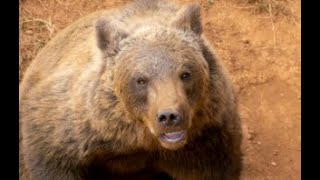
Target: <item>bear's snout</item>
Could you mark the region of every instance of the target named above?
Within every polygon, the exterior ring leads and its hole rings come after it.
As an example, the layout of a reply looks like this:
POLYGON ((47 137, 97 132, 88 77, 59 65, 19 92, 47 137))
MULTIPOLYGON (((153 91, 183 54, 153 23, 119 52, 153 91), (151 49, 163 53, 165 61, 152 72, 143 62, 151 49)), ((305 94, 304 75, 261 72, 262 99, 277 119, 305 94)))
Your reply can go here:
POLYGON ((162 109, 157 113, 156 120, 159 124, 165 127, 174 127, 180 125, 182 123, 183 119, 182 115, 180 113, 173 109, 162 109))

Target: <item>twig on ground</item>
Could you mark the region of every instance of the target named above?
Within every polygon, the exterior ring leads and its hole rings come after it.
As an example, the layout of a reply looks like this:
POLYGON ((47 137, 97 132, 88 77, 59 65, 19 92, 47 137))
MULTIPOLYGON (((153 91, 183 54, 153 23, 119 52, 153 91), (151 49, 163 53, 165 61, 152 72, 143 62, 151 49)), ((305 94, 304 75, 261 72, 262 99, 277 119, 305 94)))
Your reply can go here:
POLYGON ((274 49, 276 46, 276 35, 274 23, 272 11, 272 7, 270 1, 271 0, 268 0, 269 10, 268 8, 269 13, 272 26, 273 33, 273 37, 274 49))
POLYGON ((56 0, 58 4, 62 5, 63 6, 70 6, 75 4, 76 2, 77 4, 77 1, 73 1, 73 3, 64 3, 60 1, 62 0, 56 0))
POLYGON ((20 23, 22 24, 30 22, 40 22, 45 24, 50 34, 52 34, 55 28, 53 24, 50 22, 52 21, 48 22, 42 19, 32 19, 30 20, 26 20, 20 23))

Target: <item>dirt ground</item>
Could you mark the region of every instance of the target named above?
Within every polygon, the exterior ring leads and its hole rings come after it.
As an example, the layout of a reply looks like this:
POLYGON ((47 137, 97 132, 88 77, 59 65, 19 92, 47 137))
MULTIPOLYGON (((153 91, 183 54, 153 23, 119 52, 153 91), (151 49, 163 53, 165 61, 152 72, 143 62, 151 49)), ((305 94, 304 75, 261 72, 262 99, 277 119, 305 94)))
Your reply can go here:
MULTIPOLYGON (((301 52, 300 48, 301 12, 301 2, 297 0, 200 0, 196 1, 186 0, 179 0, 178 3, 198 2, 202 7, 202 20, 204 27, 204 33, 214 46, 218 55, 222 59, 230 73, 231 78, 239 95, 240 111, 243 123, 244 138, 243 147, 245 155, 244 162, 243 179, 261 180, 265 179, 280 180, 296 180, 301 179, 301 90, 301 52)), ((129 0, 19 0, 19 49, 20 79, 25 69, 36 54, 55 34, 74 21, 85 15, 97 10, 117 7, 129 2, 129 0)))

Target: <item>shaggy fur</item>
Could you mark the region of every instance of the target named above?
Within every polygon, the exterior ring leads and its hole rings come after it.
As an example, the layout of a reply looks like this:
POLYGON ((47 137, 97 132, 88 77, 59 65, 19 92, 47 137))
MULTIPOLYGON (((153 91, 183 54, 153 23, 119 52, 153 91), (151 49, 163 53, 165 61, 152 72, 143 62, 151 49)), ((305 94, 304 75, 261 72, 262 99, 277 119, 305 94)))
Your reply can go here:
POLYGON ((80 179, 119 179, 128 177, 139 179, 171 178, 180 180, 191 179, 214 179, 218 180, 239 179, 242 164, 240 147, 242 138, 236 98, 223 67, 202 35, 199 6, 192 4, 181 8, 162 0, 139 0, 121 9, 98 12, 83 18, 71 25, 61 32, 44 47, 34 60, 26 72, 19 91, 20 110, 20 179, 65 179, 69 180, 80 179), (183 121, 175 127, 166 127, 155 121, 158 111, 169 107, 180 113, 183 121), (168 143, 158 139, 164 133, 185 129, 187 135, 183 141, 175 143, 168 143), (187 74, 189 78, 182 78, 182 74, 187 74))

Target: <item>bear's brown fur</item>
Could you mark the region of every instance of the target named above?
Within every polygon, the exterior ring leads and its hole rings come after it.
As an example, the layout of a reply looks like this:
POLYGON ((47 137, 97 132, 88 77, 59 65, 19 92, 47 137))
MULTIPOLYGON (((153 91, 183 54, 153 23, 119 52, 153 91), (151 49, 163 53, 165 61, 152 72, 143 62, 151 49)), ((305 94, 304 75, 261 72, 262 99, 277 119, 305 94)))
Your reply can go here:
POLYGON ((62 31, 44 47, 34 60, 26 72, 19 91, 20 141, 20 179, 62 179, 71 180, 76 179, 123 178, 152 179, 166 174, 175 179, 239 179, 242 161, 240 147, 242 138, 236 98, 223 67, 213 51, 202 35, 199 6, 193 4, 179 8, 175 5, 162 0, 139 0, 119 10, 98 12, 81 19, 62 31))

